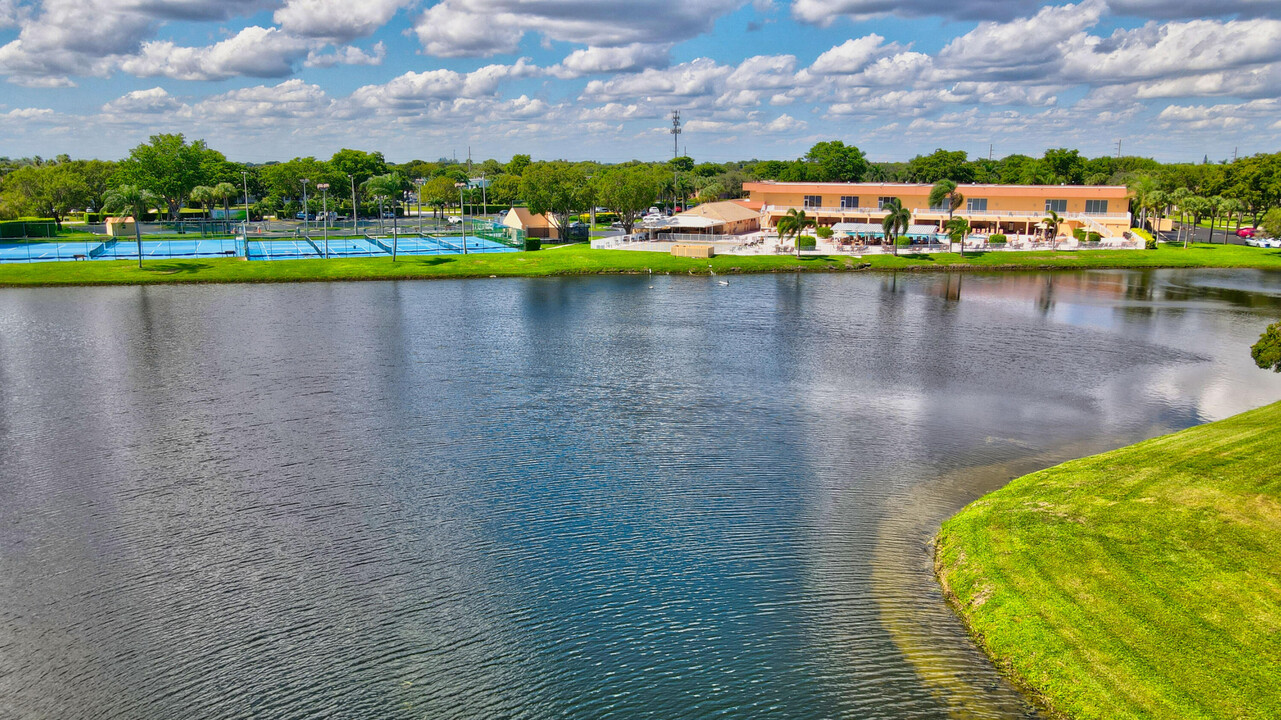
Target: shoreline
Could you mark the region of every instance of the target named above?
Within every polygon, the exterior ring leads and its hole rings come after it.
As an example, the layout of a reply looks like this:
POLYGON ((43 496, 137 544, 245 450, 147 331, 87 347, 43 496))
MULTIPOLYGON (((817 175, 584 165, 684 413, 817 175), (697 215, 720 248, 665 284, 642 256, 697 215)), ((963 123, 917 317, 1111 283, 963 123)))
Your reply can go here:
POLYGON ((1281 599, 1263 600, 1281 569, 1274 547, 1281 521, 1272 438, 1281 426, 1281 402, 1025 475, 975 501, 944 522, 934 540, 933 572, 949 607, 997 670, 1049 717, 1077 720, 1123 716, 1157 717, 1275 717, 1281 700, 1264 691, 1281 680, 1281 648, 1262 631, 1281 619, 1281 599))
POLYGON ((147 259, 139 270, 136 260, 0 264, 0 287, 46 287, 197 283, 201 284, 453 279, 665 274, 722 275, 811 272, 1033 272, 1112 269, 1124 270, 1211 268, 1281 270, 1281 251, 1230 245, 1194 245, 1187 249, 1165 246, 1156 250, 1007 251, 958 254, 916 254, 856 256, 724 255, 706 260, 673 257, 665 253, 623 250, 593 250, 585 245, 571 245, 534 252, 457 255, 404 255, 395 264, 388 258, 307 259, 264 261, 219 258, 147 259))

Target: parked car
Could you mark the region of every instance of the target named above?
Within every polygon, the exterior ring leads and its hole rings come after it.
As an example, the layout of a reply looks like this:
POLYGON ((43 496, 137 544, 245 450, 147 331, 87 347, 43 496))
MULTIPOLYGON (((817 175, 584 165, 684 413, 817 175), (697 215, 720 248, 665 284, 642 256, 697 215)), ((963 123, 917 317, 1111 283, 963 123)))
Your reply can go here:
POLYGON ((311 221, 316 219, 316 213, 306 213, 299 211, 301 212, 296 213, 295 218, 300 220, 304 220, 311 221))
POLYGON ((1269 238, 1258 235, 1254 235, 1245 239, 1245 243, 1247 246, 1263 248, 1281 248, 1281 238, 1269 238))
POLYGON ((1256 229, 1252 227, 1243 227, 1236 230, 1236 235, 1241 238, 1250 238, 1256 236, 1256 229))

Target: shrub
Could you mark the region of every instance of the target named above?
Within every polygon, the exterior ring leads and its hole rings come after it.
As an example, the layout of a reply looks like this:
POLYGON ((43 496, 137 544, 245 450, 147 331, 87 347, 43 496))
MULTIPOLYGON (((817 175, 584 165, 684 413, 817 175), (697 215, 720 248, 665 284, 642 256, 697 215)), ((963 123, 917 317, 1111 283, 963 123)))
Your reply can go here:
POLYGON ((900 247, 905 247, 911 245, 911 239, 906 236, 899 236, 896 241, 895 244, 900 247))
POLYGON ((812 250, 816 249, 817 241, 815 237, 806 235, 797 237, 796 241, 796 245, 799 250, 812 250))
POLYGON ((50 238, 57 235, 57 225, 53 219, 33 218, 25 218, 11 221, 0 221, 0 238, 7 239, 34 238, 32 237, 50 238))
POLYGON ((1007 236, 1003 234, 994 234, 989 236, 987 240, 988 244, 1003 244, 1007 243, 1007 236))
POLYGON ((524 241, 524 251, 538 251, 541 247, 541 242, 539 238, 527 236, 524 241))
POLYGON ((1157 241, 1146 229, 1136 228, 1131 228, 1130 233, 1132 235, 1143 240, 1145 245, 1145 249, 1152 250, 1157 249, 1157 241))
POLYGON ((815 229, 817 237, 824 239, 828 239, 832 237, 834 233, 831 227, 825 226, 821 226, 815 229))
POLYGON ((1102 237, 1100 233, 1096 232, 1087 232, 1087 241, 1092 243, 1100 241, 1102 237))
POLYGON ((1075 228, 1072 232, 1073 237, 1078 241, 1082 242, 1086 241, 1087 236, 1086 231, 1082 228, 1075 228))

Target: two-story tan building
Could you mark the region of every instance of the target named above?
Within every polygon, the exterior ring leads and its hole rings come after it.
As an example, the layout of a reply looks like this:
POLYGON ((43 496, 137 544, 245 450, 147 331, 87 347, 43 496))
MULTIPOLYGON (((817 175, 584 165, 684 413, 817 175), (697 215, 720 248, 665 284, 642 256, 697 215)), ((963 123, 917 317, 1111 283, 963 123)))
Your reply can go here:
MULTIPOLYGON (((953 214, 967 218, 974 232, 1033 235, 1043 232, 1042 220, 1053 210, 1063 219, 1057 235, 1070 237, 1076 228, 1099 233, 1103 238, 1120 237, 1131 227, 1128 190, 1125 186, 1026 186, 973 184, 959 186, 956 191, 966 199, 953 214)), ((911 211, 913 225, 942 228, 948 217, 947 207, 931 207, 928 199, 932 184, 864 183, 805 183, 764 181, 743 183, 751 206, 761 212, 762 226, 773 227, 791 208, 802 209, 822 227, 842 223, 879 225, 886 215, 885 204, 892 198, 898 198, 902 205, 911 211)))

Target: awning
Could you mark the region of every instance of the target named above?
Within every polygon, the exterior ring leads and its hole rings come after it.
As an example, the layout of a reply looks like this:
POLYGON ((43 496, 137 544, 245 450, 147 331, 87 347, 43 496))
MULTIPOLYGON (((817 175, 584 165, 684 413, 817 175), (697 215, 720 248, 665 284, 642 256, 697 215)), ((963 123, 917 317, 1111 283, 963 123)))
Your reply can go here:
POLYGON ((678 216, 670 218, 667 228, 683 228, 706 229, 725 224, 723 222, 709 218, 697 216, 678 216))
POLYGON ((832 226, 833 233, 844 233, 854 235, 880 234, 884 231, 879 224, 867 223, 837 223, 832 226))
POLYGON ((935 225, 923 225, 913 224, 908 227, 907 234, 910 235, 934 235, 939 233, 939 231, 935 225))

